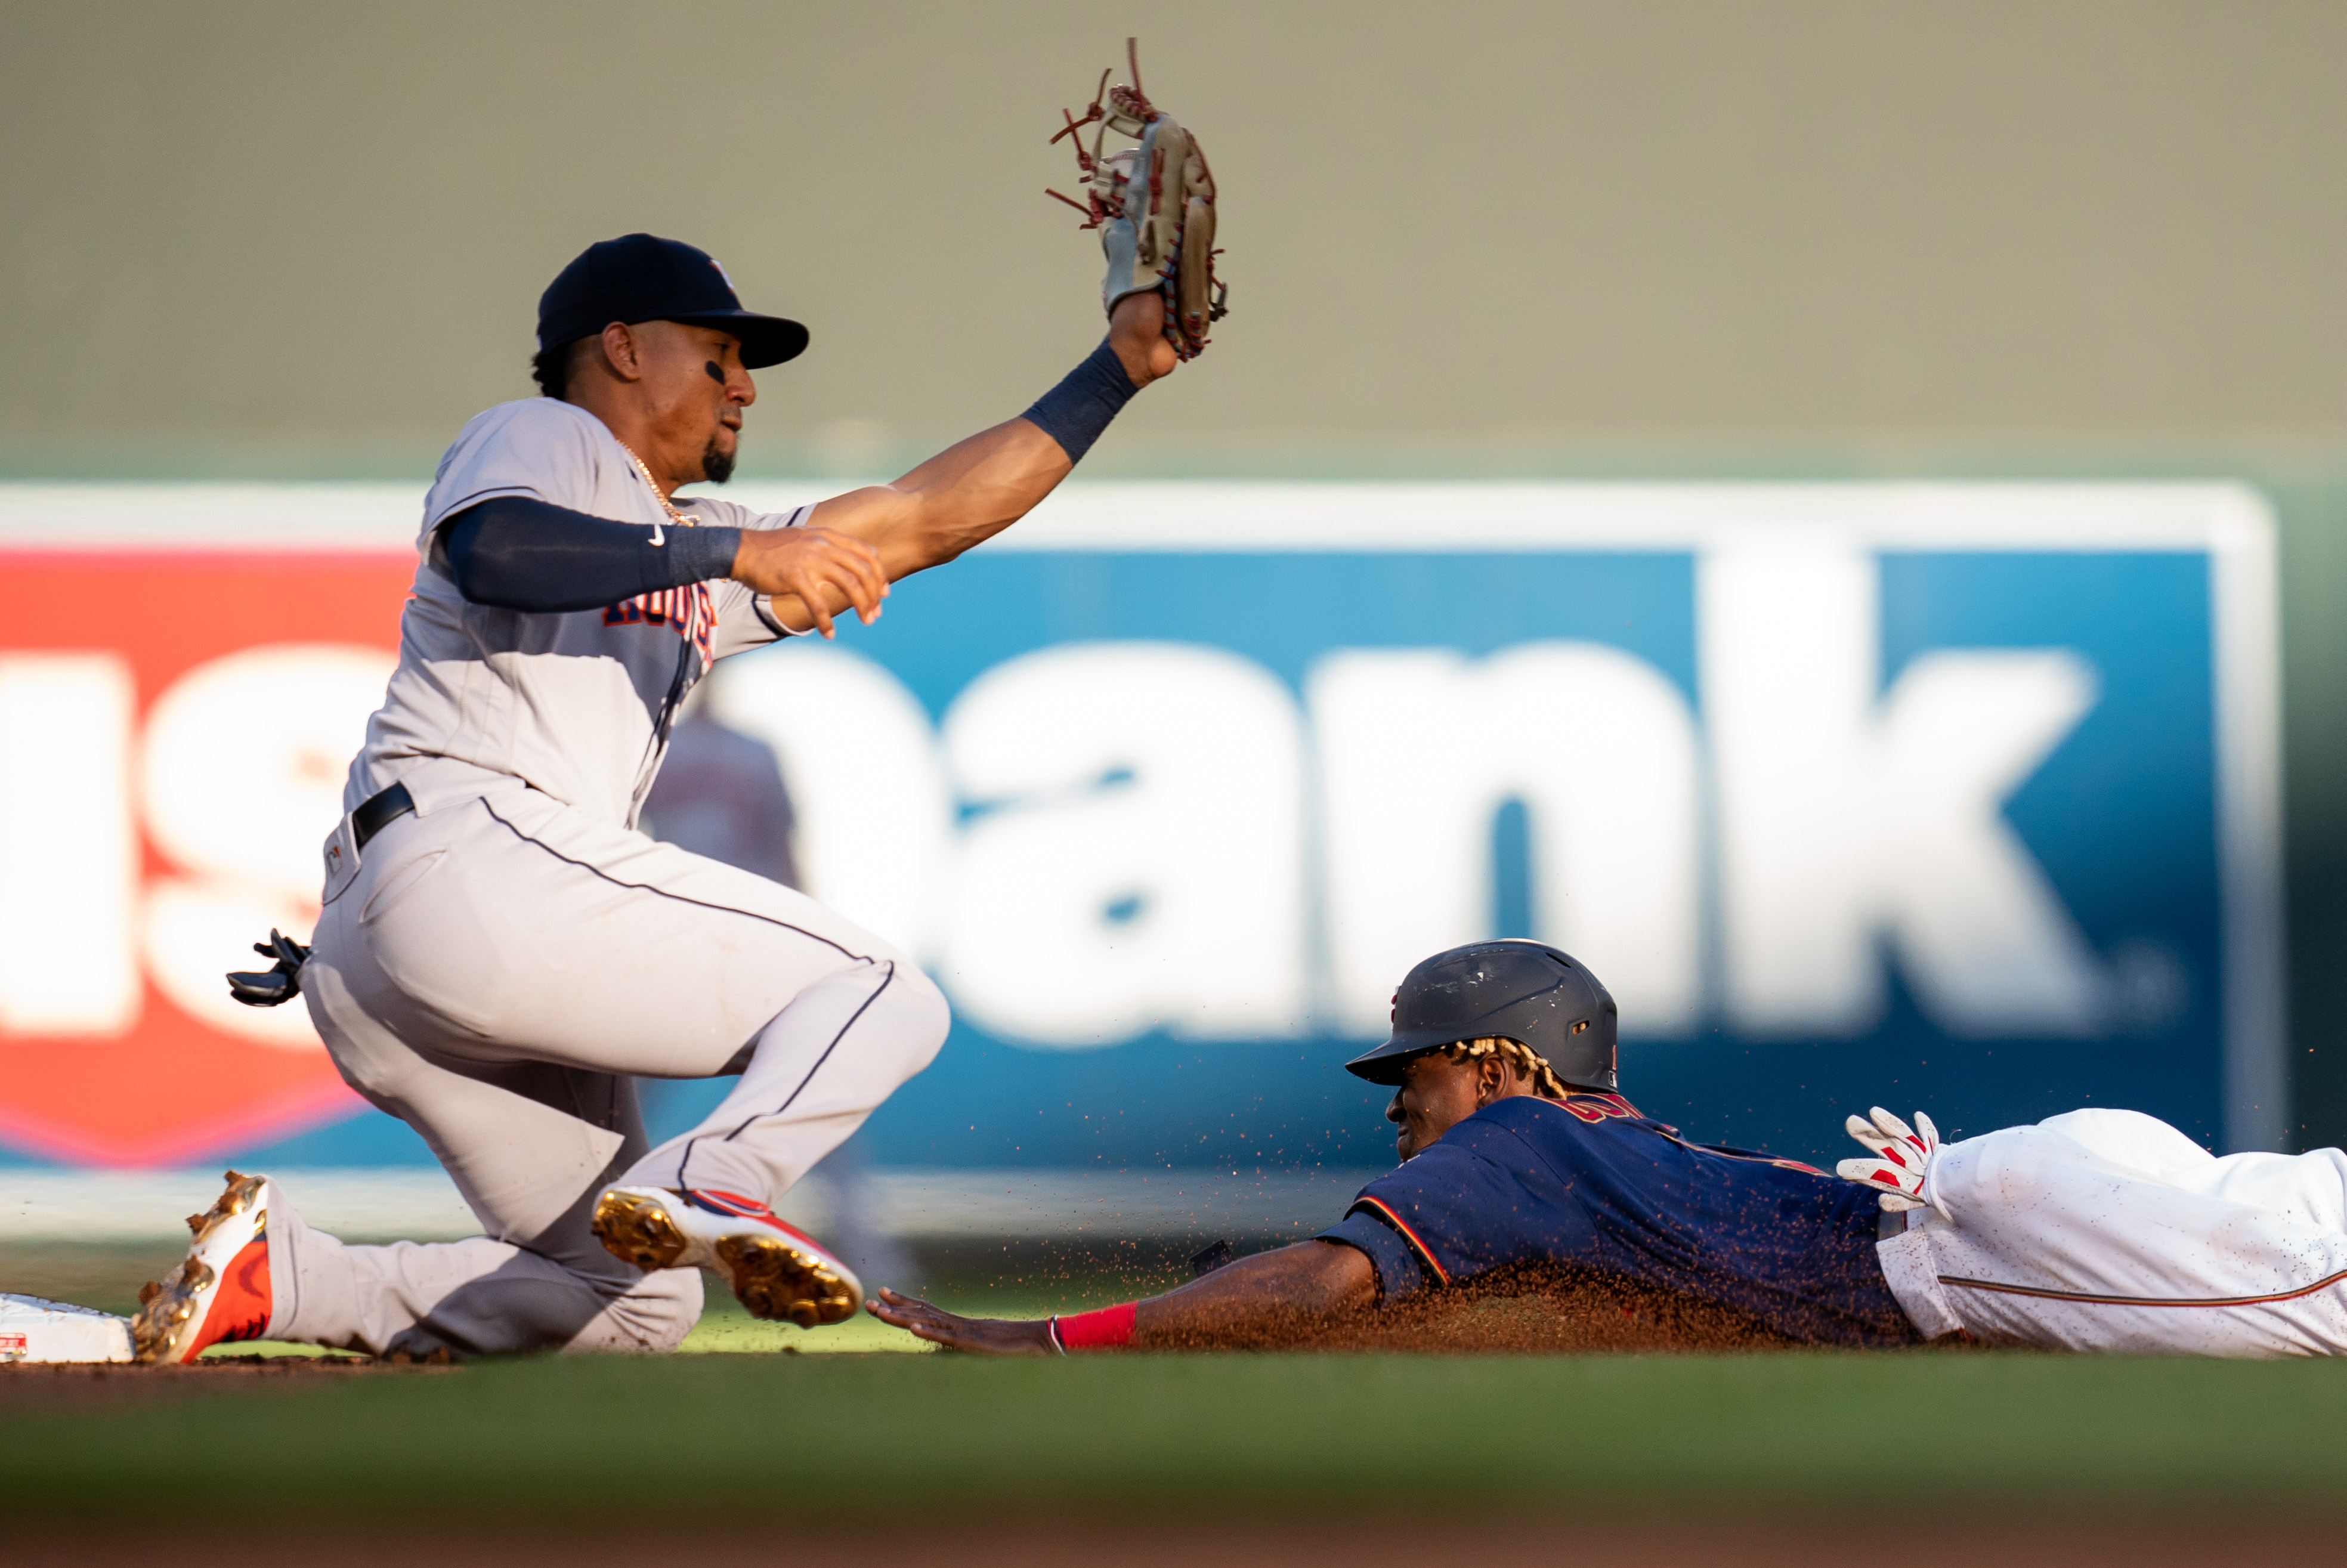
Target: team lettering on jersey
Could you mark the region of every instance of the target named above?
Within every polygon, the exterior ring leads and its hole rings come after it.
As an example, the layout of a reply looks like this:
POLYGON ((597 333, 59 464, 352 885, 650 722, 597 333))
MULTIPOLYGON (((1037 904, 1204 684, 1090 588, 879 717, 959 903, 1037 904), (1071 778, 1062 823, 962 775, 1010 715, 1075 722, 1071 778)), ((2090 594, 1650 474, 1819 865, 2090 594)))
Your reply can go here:
POLYGON ((1569 1091, 1563 1100, 1551 1100, 1546 1102, 1555 1104, 1583 1122, 1594 1124, 1608 1118, 1645 1119, 1636 1109, 1618 1094, 1602 1092, 1569 1091))
POLYGON ((696 583, 687 587, 648 593, 607 608, 602 614, 604 626, 641 624, 670 627, 698 648, 705 668, 714 661, 712 650, 716 616, 712 597, 707 583, 696 583))

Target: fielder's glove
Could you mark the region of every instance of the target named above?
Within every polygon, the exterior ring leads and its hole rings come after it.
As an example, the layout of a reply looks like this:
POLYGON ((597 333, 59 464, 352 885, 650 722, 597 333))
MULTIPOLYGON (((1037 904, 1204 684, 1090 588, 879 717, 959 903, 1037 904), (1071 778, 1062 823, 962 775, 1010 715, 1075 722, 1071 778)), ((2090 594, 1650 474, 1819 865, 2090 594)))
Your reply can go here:
POLYGON ((1928 1206, 1923 1194, 1932 1163, 1940 1152, 1939 1133, 1928 1115, 1918 1111, 1915 1129, 1881 1107, 1870 1110, 1870 1120, 1851 1115, 1845 1124, 1850 1135, 1871 1152, 1871 1158, 1842 1160, 1836 1168, 1840 1177, 1878 1189, 1881 1208, 1894 1213, 1928 1206))
POLYGON ((1164 336, 1182 361, 1194 358, 1206 344, 1210 324, 1225 315, 1227 288, 1214 280, 1215 183, 1194 138, 1171 117, 1154 107, 1142 92, 1134 40, 1127 40, 1133 83, 1109 87, 1104 71, 1094 99, 1081 118, 1063 110, 1065 124, 1051 139, 1071 137, 1081 172, 1089 181, 1085 201, 1046 190, 1085 214, 1084 229, 1100 229, 1109 268, 1103 288, 1103 308, 1112 313, 1122 298, 1154 291, 1165 301, 1164 336), (1104 155, 1102 145, 1110 128, 1138 139, 1140 146, 1104 155), (1097 122, 1101 126, 1089 150, 1081 144, 1081 128, 1097 122))
POLYGON ((269 942, 253 944, 256 954, 277 960, 270 970, 258 972, 231 972, 226 975, 231 996, 238 1001, 254 1007, 275 1007, 292 999, 300 994, 299 970, 310 957, 310 948, 272 928, 269 942))

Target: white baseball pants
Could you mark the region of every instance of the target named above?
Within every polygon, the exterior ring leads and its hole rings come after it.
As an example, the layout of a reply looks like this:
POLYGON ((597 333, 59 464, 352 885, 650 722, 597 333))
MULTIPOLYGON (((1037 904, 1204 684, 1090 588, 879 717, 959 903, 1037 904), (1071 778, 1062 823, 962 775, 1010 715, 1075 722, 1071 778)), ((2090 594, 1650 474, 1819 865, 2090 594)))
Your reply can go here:
POLYGON ((2244 1358, 2347 1354, 2347 1154, 2332 1148, 2297 1156, 2248 1152, 2219 1159, 2166 1123, 2136 1112, 2086 1109, 1949 1145, 1935 1163, 1925 1192, 1932 1206, 1908 1213, 1908 1228, 1878 1247, 1893 1293, 1928 1338, 1962 1329, 1982 1341, 2085 1350, 2161 1352, 2244 1358))
POLYGON ((424 1135, 483 1225, 485 1236, 446 1245, 347 1245, 288 1216, 272 1227, 272 1337, 369 1350, 672 1349, 696 1321, 702 1299, 697 1270, 641 1273, 605 1251, 588 1226, 595 1196, 612 1183, 720 1189, 774 1203, 936 1054, 950 1023, 946 999, 906 957, 799 892, 598 820, 497 774, 484 794, 416 789, 420 810, 385 826, 323 909, 302 985, 313 1018, 345 1081, 424 1135), (631 1077, 703 1078, 738 1070, 742 1082, 701 1127, 649 1151, 631 1077))

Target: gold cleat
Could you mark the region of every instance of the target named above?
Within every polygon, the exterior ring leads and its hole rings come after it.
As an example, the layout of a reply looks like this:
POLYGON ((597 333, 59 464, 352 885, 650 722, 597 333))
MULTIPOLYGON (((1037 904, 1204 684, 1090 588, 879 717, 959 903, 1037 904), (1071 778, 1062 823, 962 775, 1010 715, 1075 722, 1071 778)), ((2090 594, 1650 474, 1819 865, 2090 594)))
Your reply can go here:
POLYGON ((845 1322, 855 1315, 862 1302, 862 1287, 851 1269, 812 1237, 780 1219, 764 1201, 712 1188, 683 1191, 648 1187, 612 1187, 600 1194, 590 1220, 595 1235, 612 1254, 643 1269, 700 1266, 720 1273, 752 1316, 809 1328, 845 1322))
POLYGON ((265 1178, 230 1172, 223 1194, 206 1213, 188 1218, 192 1235, 189 1255, 160 1282, 151 1282, 140 1290, 140 1307, 130 1322, 135 1360, 145 1363, 191 1361, 211 1344, 258 1337, 266 1327, 271 1311, 271 1287, 267 1256, 265 1178))
POLYGON ((189 1358, 173 1352, 190 1336, 190 1327, 204 1293, 215 1283, 214 1270, 196 1257, 186 1259, 160 1282, 149 1282, 140 1291, 140 1308, 132 1320, 133 1360, 140 1363, 176 1362, 189 1358))
POLYGON ((738 1299, 756 1318, 792 1322, 804 1328, 839 1324, 856 1315, 859 1294, 815 1255, 800 1250, 779 1238, 738 1234, 720 1240, 714 1248, 720 1265, 730 1278, 738 1299))
POLYGON ((637 1190, 615 1188, 606 1190, 598 1199, 590 1223, 594 1235, 615 1255, 649 1272, 680 1266, 691 1245, 664 1205, 649 1194, 637 1190))

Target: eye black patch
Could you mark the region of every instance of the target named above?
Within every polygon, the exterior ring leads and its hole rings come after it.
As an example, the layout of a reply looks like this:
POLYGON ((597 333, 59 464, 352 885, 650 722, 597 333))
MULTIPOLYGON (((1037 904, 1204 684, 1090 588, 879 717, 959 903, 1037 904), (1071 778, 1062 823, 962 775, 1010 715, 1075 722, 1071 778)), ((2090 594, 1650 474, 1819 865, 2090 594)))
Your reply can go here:
POLYGON ((726 376, 717 362, 709 361, 704 363, 704 370, 711 379, 722 385, 726 382, 726 376))

